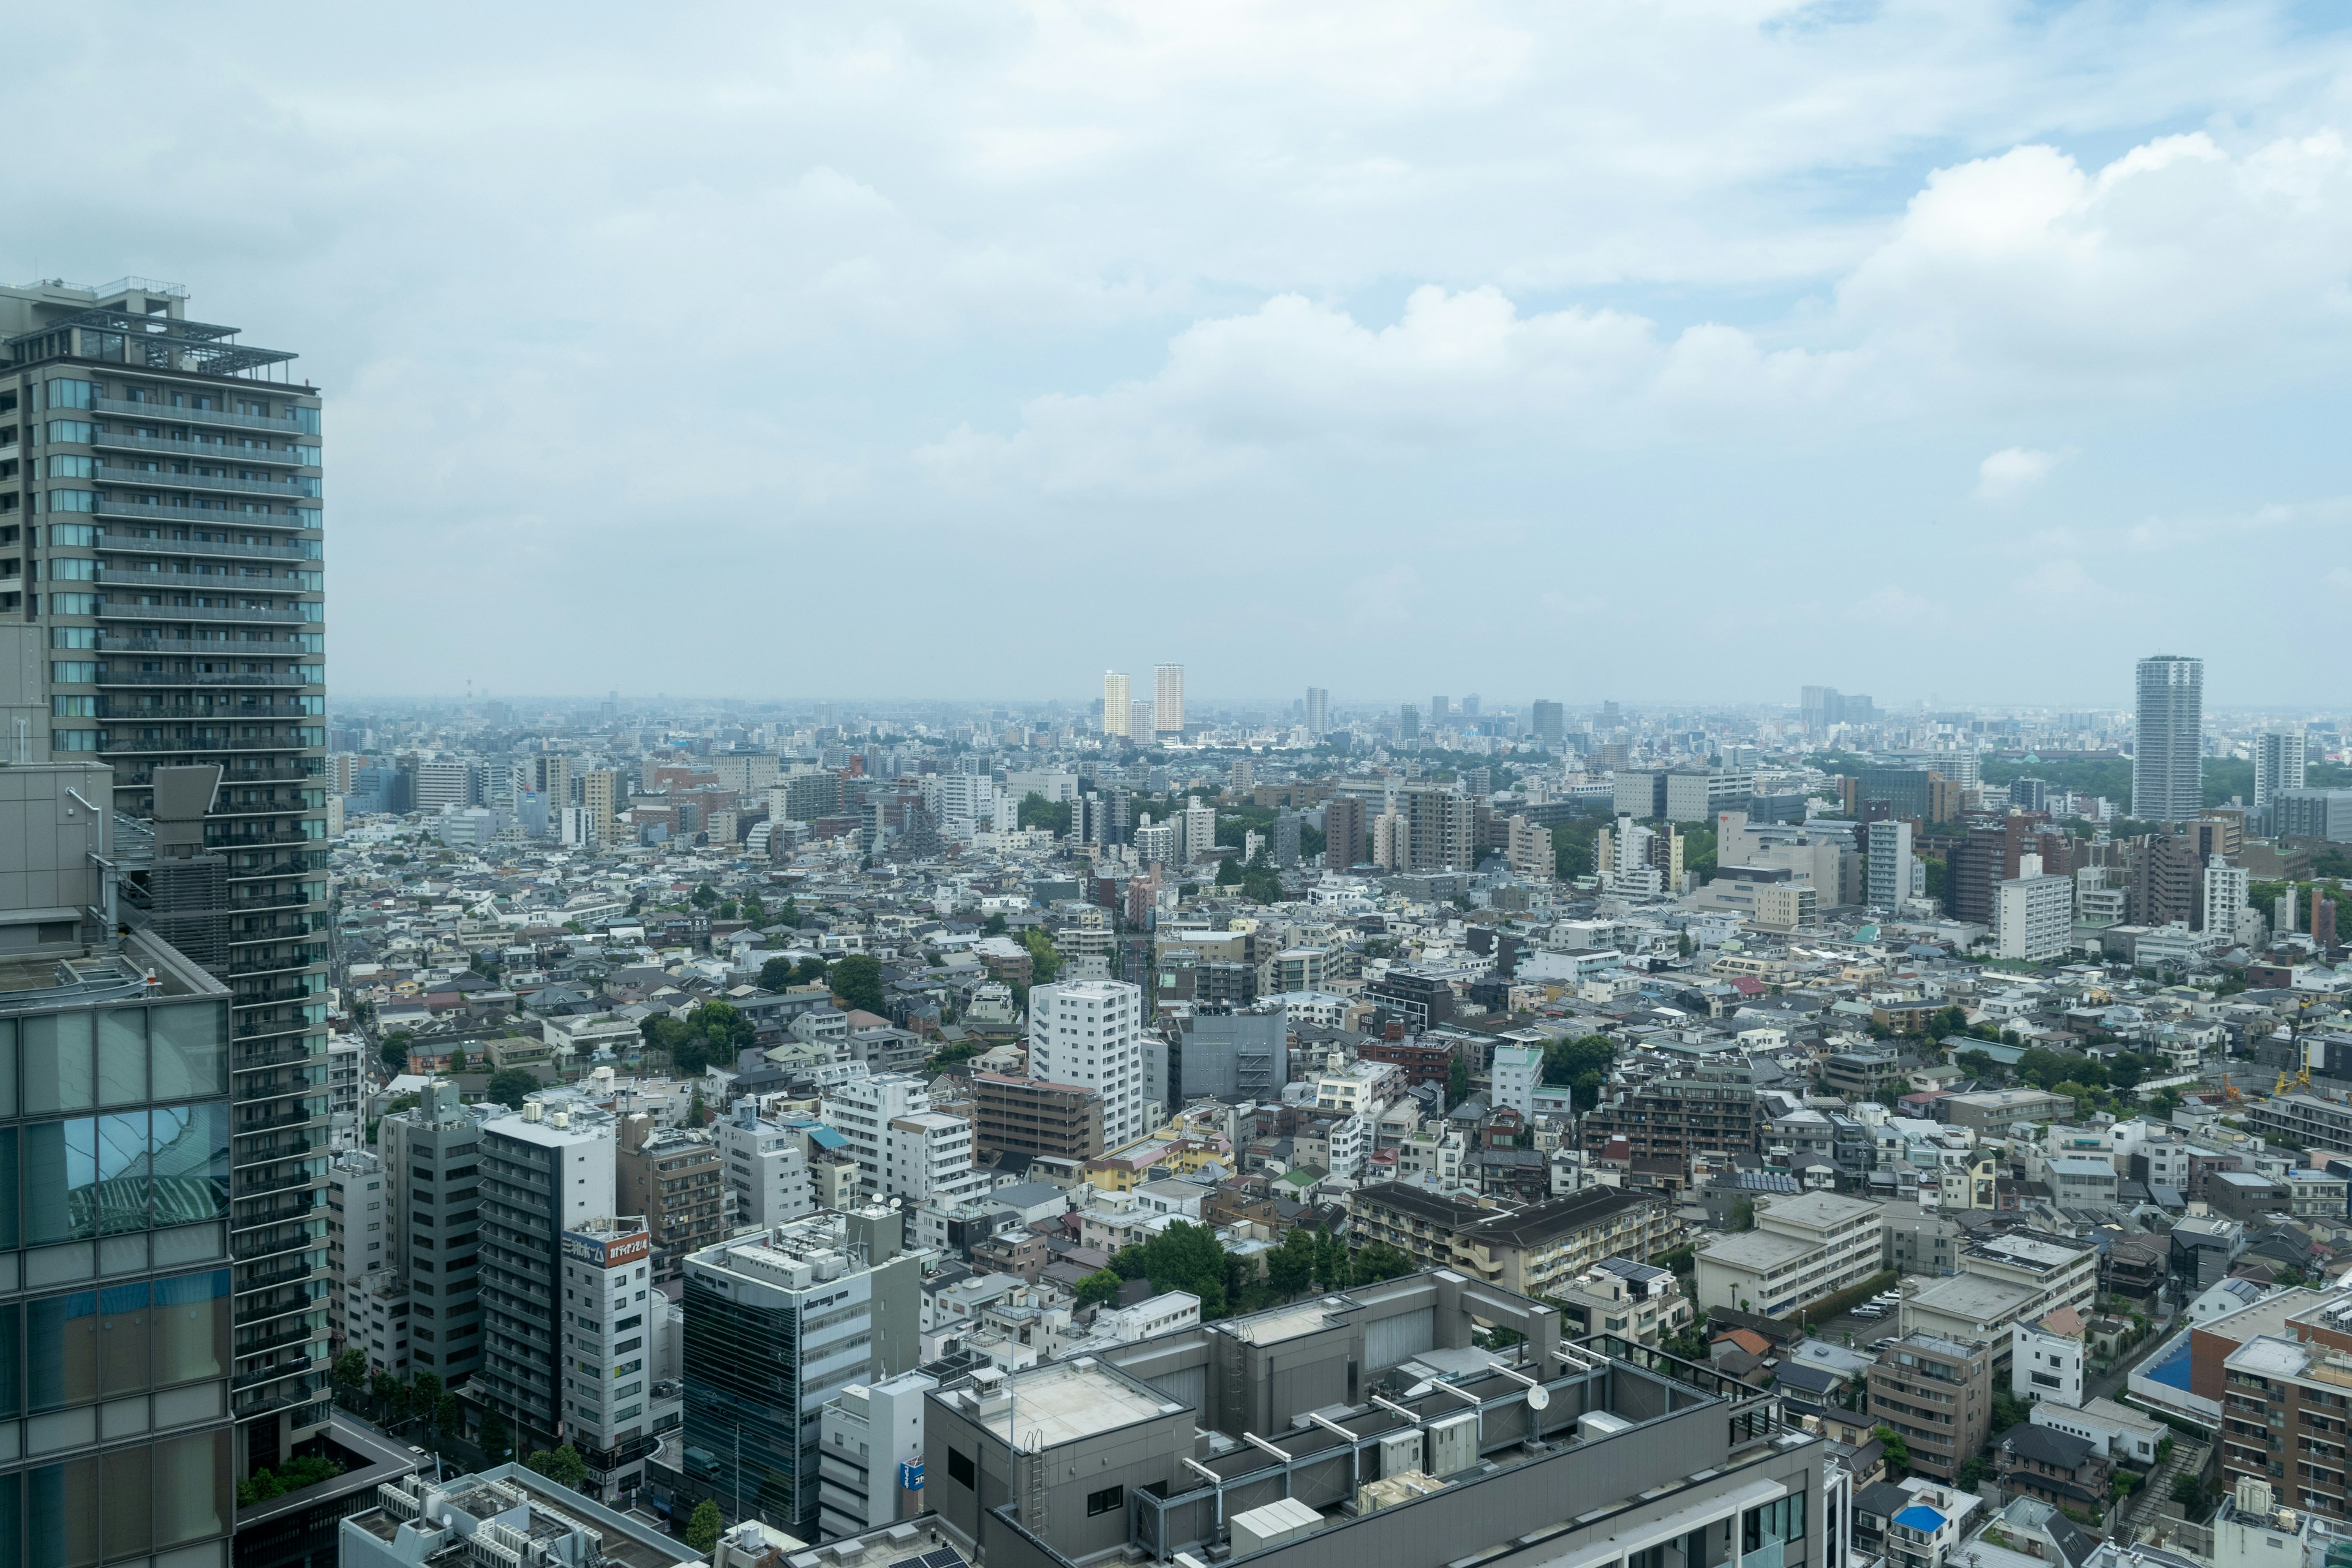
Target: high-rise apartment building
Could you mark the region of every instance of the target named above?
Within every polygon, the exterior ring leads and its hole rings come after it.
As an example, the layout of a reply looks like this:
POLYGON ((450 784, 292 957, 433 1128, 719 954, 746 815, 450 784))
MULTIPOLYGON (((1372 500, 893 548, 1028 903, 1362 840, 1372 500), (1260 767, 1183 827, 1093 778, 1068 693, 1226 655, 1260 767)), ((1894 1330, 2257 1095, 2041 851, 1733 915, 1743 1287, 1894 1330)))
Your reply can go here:
POLYGON ((1080 980, 1034 987, 1031 994, 1029 1072, 1036 1078, 1096 1091, 1102 1097, 1102 1131, 1106 1148, 1116 1149, 1150 1131, 1144 1123, 1143 998, 1139 985, 1106 980, 1080 980))
POLYGON ((1417 708, 1411 704, 1404 704, 1400 708, 1399 721, 1399 738, 1404 741, 1417 740, 1420 735, 1420 716, 1417 708))
POLYGON ((1103 679, 1103 701, 1102 731, 1107 736, 1122 737, 1129 735, 1130 689, 1129 676, 1120 672, 1106 671, 1103 679))
POLYGON ((1551 829, 1529 822, 1526 816, 1515 815, 1507 820, 1507 855, 1513 875, 1524 880, 1538 881, 1550 879, 1557 870, 1551 829))
POLYGON ((625 806, 626 797, 623 776, 617 770, 590 769, 581 773, 582 806, 586 815, 588 827, 599 847, 615 843, 617 812, 625 806))
POLYGON ((826 1087, 822 1102, 824 1122, 840 1133, 859 1171, 861 1194, 869 1198, 893 1195, 886 1165, 891 1153, 891 1126, 894 1121, 930 1111, 929 1093, 922 1078, 908 1074, 883 1073, 848 1079, 826 1087))
POLYGON ((184 288, 127 279, 98 290, 54 283, 0 289, 0 425, 21 430, 19 478, 8 487, 26 593, 0 593, 0 609, 22 615, 0 655, 16 664, 14 689, 44 692, 38 708, 21 710, 30 757, 89 753, 111 763, 113 806, 136 817, 154 813, 158 769, 212 763, 223 772, 193 809, 177 857, 207 860, 221 952, 189 952, 228 984, 233 998, 239 1136, 236 1176, 240 1342, 269 1347, 238 1361, 235 1413, 246 1430, 239 1473, 271 1462, 326 1423, 324 1318, 305 1289, 283 1284, 291 1267, 325 1276, 325 1095, 305 1060, 325 1053, 324 869, 326 819, 320 396, 313 388, 280 377, 294 353, 236 342, 235 330, 188 319, 184 288), (320 1330, 307 1345, 286 1345, 287 1313, 320 1330))
POLYGON ((687 1261, 684 1302, 684 1427, 680 1470, 689 1491, 714 1500, 730 1521, 756 1519, 811 1542, 819 1539, 821 1412, 845 1388, 909 1371, 919 1362, 921 1254, 907 1252, 903 1212, 872 1207, 849 1213, 829 1212, 698 1253, 687 1261))
POLYGON ((1305 700, 1305 715, 1306 727, 1310 735, 1319 737, 1330 732, 1328 689, 1307 687, 1305 700))
POLYGON ((2253 748, 2254 775, 2253 810, 2259 812, 2268 808, 2278 791, 2305 787, 2306 773, 2306 749, 2305 732, 2300 730, 2271 731, 2257 735, 2253 748))
POLYGON ((712 1129, 721 1155, 723 1177, 732 1195, 733 1224, 771 1226, 805 1216, 815 1205, 807 1150, 808 1130, 761 1118, 753 1101, 745 1099, 712 1129))
POLYGON ((1365 803, 1360 797, 1339 796, 1324 804, 1325 862, 1328 868, 1344 871, 1359 862, 1366 854, 1367 823, 1365 803))
POLYGON ((485 1121, 479 1133, 478 1287, 483 1332, 483 1363, 469 1384, 474 1398, 510 1424, 518 1454, 559 1445, 570 1399, 561 1310, 562 1237, 593 1219, 610 1216, 615 1188, 616 1125, 613 1115, 572 1091, 545 1091, 520 1110, 485 1121))
POLYGON ((1868 825, 1865 902, 1871 908, 1891 913, 1898 912, 1912 895, 1914 860, 1911 825, 1906 820, 1874 821, 1868 825))
MULTIPOLYGON (((121 854, 105 802, 111 779, 102 762, 10 764, 0 797, 0 836, 10 858, 0 877, 0 1413, 8 1439, 0 1466, 0 1563, 52 1564, 150 1562, 225 1563, 234 1518, 231 1279, 231 994, 220 982, 147 930, 116 939, 97 911, 117 905, 109 885, 121 854)), ((323 1283, 294 1335, 327 1331, 323 1283)))
POLYGON ((616 1160, 617 1206, 642 1218, 654 1238, 656 1279, 665 1281, 680 1278, 685 1256, 721 1238, 726 1186, 719 1146, 706 1131, 684 1128, 656 1128, 653 1116, 640 1112, 622 1120, 616 1160))
POLYGON ((1153 714, 1152 728, 1157 734, 1182 733, 1187 725, 1183 666, 1180 664, 1159 664, 1155 668, 1153 714))
POLYGON ((1406 823, 1405 868, 1415 871, 1474 870, 1474 813, 1469 799, 1448 785, 1416 784, 1401 792, 1400 805, 1406 823))
POLYGON ((2201 693, 2203 667, 2201 658, 2158 655, 2139 661, 2137 669, 2137 714, 2131 816, 2150 822, 2186 822, 2196 818, 2201 808, 2201 693))
POLYGON ((635 1492, 643 1479, 645 1458, 657 1445, 651 1436, 649 1387, 655 1380, 651 1322, 668 1306, 651 1278, 652 1237, 642 1218, 600 1215, 565 1227, 561 1245, 562 1361, 568 1383, 564 1403, 564 1436, 584 1460, 588 1474, 582 1489, 591 1497, 617 1500, 635 1492))

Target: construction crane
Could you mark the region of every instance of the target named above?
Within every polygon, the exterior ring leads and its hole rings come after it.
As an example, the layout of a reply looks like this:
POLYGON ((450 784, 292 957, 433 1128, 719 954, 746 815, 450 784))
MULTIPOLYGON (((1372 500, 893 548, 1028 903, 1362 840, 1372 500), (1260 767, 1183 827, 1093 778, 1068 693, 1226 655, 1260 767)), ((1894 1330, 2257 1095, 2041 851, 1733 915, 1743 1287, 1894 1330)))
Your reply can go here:
POLYGON ((2286 1094, 2291 1087, 2309 1091, 2312 1087, 2310 1069, 2307 1062, 2292 1077, 2283 1069, 2280 1073, 2273 1092, 2274 1096, 2286 1094))

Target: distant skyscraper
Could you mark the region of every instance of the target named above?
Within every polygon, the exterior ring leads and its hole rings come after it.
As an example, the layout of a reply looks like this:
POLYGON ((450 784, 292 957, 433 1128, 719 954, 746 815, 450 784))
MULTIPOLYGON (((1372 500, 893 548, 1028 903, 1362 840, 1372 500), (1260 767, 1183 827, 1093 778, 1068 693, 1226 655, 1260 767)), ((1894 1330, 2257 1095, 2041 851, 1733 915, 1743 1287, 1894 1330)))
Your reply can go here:
POLYGON ((2303 788, 2305 782, 2305 738, 2299 729, 2294 731, 2268 732, 2257 737, 2254 748, 2254 789, 2252 806, 2257 812, 2267 808, 2279 790, 2303 788))
POLYGON ((1532 729, 1535 739, 1541 742, 1559 744, 1564 742, 1564 710, 1559 702, 1538 699, 1532 706, 1532 729))
POLYGON ((1461 714, 1466 718, 1479 718, 1482 713, 1482 699, 1478 693, 1473 692, 1465 697, 1461 705, 1461 714))
POLYGON ((1418 740, 1420 733, 1420 721, 1418 710, 1413 705, 1406 704, 1401 708, 1399 722, 1399 732, 1401 740, 1418 740))
POLYGON ((1329 705, 1329 694, 1328 689, 1310 687, 1307 689, 1305 703, 1305 718, 1306 727, 1311 735, 1320 736, 1329 732, 1328 709, 1329 705))
POLYGON ((2195 818, 2202 807, 2200 769, 2202 659, 2194 658, 2158 656, 2140 660, 2137 668, 2137 735, 2133 775, 2132 816, 2147 821, 2179 822, 2195 818))
POLYGON ((1443 725, 1449 716, 1451 710, 1449 697, 1443 695, 1435 695, 1431 698, 1428 713, 1429 721, 1433 728, 1443 725))
POLYGON ((1157 732, 1180 732, 1186 728, 1186 718, 1183 667, 1180 664, 1160 664, 1155 669, 1153 727, 1157 732))
POLYGON ((1129 678, 1124 673, 1108 670, 1104 676, 1102 732, 1109 736, 1127 736, 1129 732, 1130 701, 1129 693, 1129 678))

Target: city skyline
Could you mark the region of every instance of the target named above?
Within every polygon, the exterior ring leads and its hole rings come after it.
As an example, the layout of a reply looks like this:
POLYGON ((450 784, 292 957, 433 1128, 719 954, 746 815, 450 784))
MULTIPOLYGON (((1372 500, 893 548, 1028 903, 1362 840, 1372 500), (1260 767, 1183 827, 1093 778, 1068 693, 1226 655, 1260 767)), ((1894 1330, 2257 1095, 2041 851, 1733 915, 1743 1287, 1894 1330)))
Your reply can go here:
MULTIPOLYGON (((709 680, 712 640, 641 627, 784 629, 795 687, 957 697, 1075 688, 1063 639, 992 635, 1016 607, 1145 599, 1179 619, 1195 692, 1333 684, 1343 662, 1373 690, 1491 687, 1491 659, 1392 632, 1468 583, 1519 629, 1520 658, 1624 699, 1764 700, 1813 679, 1962 700, 2105 700, 2109 650, 2192 626, 2209 652, 2343 613, 2352 573, 2335 548, 2352 495, 2335 431, 2347 411, 2340 236, 2352 211, 2344 31, 2248 3, 2137 16, 1867 12, 1820 26, 1745 16, 1395 11, 1378 27, 1292 11, 1184 18, 735 15, 726 59, 670 35, 566 35, 535 13, 408 13, 362 48, 341 30, 273 29, 237 7, 127 58, 87 14, 26 17, 11 100, 30 122, 72 121, 96 69, 131 98, 163 96, 192 73, 216 85, 232 126, 88 126, 103 198, 78 168, 26 169, 25 203, 59 218, 0 247, 9 278, 171 278, 265 342, 293 343, 333 406, 337 569, 381 586, 340 614, 337 690, 689 689, 709 680), (661 445, 653 461, 610 441, 612 389, 625 378, 661 445), (262 186, 285 193, 283 219, 257 226, 220 197, 262 186), (1428 545, 1473 539, 1506 573, 1466 576, 1428 545), (1592 66, 1612 58, 1679 62, 1670 85, 1592 66), (1728 591, 1746 607, 1647 627, 1728 591), (893 636, 875 639, 864 591, 889 595, 893 636), (1265 76, 1236 79, 1229 26, 1265 76), (2297 572, 2204 571, 2241 556, 2297 572), (426 47, 462 24, 479 48, 426 47)), ((2210 702, 2320 702, 2332 694, 2317 669, 2217 659, 2210 702)))

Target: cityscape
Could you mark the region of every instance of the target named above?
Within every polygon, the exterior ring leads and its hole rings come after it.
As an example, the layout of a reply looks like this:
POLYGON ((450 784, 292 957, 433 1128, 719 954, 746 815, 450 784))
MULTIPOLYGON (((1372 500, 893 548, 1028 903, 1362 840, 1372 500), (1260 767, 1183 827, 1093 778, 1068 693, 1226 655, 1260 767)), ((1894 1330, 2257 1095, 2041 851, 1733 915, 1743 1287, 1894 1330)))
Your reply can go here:
POLYGON ((1118 7, 544 16, 212 18, 25 23, 19 116, 89 137, 70 180, 27 163, 0 322, 0 1568, 2352 1568, 2352 735, 2340 412, 2351 61, 2330 18, 2226 0, 2204 8, 1915 8, 1118 7))

